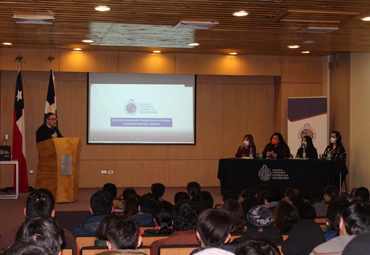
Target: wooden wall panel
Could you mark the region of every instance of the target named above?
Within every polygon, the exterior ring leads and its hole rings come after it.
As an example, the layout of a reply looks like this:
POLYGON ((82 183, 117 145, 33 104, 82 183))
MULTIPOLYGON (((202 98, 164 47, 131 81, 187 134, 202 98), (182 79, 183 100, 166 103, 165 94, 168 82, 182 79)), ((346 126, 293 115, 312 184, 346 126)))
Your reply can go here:
POLYGON ((270 76, 281 76, 281 56, 263 56, 251 55, 245 56, 239 55, 241 56, 231 56, 231 66, 230 64, 231 75, 249 75, 270 76))
POLYGON ((212 160, 170 160, 170 187, 182 187, 186 186, 188 182, 196 181, 202 186, 219 186, 220 183, 217 177, 218 165, 218 159, 212 160))
POLYGON ((115 158, 118 159, 124 160, 131 159, 133 160, 140 159, 144 160, 149 159, 169 159, 170 154, 169 156, 170 147, 172 146, 166 145, 118 145, 116 146, 115 147, 115 158))
POLYGON ((230 68, 230 63, 232 56, 218 55, 191 54, 176 54, 176 74, 204 74, 229 75, 231 71, 230 68))
POLYGON ((166 74, 175 74, 176 68, 175 60, 176 62, 175 54, 165 54, 145 53, 141 53, 119 52, 119 68, 118 73, 143 73, 166 74))
POLYGON ((309 83, 322 83, 323 78, 322 61, 322 57, 306 57, 286 56, 282 56, 282 70, 281 74, 282 78, 282 82, 293 82, 298 83, 296 82, 309 83))
POLYGON ((114 173, 113 175, 101 175, 101 170, 114 170, 114 161, 112 160, 81 160, 80 163, 80 173, 79 178, 80 188, 89 187, 103 187, 104 184, 110 182, 110 183, 114 183, 115 179, 114 173))

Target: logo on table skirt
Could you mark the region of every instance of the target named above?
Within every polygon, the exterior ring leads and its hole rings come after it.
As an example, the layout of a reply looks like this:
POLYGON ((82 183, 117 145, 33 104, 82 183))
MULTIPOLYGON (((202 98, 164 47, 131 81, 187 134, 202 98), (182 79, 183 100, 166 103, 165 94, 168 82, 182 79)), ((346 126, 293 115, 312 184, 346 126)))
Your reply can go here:
POLYGON ((130 99, 128 103, 125 106, 125 112, 130 115, 132 115, 136 114, 138 110, 138 106, 137 105, 134 101, 135 100, 130 99))
POLYGON ((267 181, 271 179, 272 173, 270 169, 265 165, 263 165, 261 169, 260 169, 258 174, 260 179, 263 181, 267 181))
POLYGON ((299 142, 301 142, 303 137, 305 136, 309 136, 311 137, 313 142, 315 141, 316 137, 316 131, 311 127, 309 123, 306 123, 303 128, 300 129, 298 133, 298 138, 299 142))

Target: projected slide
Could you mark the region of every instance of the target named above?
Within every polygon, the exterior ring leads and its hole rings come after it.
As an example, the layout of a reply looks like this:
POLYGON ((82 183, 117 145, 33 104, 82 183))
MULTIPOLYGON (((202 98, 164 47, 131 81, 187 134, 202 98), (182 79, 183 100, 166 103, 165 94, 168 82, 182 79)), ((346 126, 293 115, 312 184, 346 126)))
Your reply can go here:
POLYGON ((191 75, 165 75, 121 74, 95 74, 89 73, 89 104, 88 143, 93 144, 105 144, 191 144, 195 144, 194 133, 195 77, 191 75), (102 79, 107 77, 112 79, 102 79))

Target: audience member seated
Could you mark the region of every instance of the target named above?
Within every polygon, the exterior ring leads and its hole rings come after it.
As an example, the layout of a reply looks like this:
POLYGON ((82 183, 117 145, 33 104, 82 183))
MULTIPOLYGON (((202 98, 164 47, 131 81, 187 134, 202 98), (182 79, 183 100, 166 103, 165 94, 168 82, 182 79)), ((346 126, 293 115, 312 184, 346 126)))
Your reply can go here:
POLYGON ((257 205, 257 201, 254 193, 251 189, 247 189, 243 191, 239 197, 239 201, 241 204, 244 211, 245 216, 251 208, 256 205, 257 205))
POLYGON ((304 197, 315 209, 316 213, 316 217, 321 218, 326 217, 327 211, 327 206, 323 201, 323 195, 318 190, 314 189, 310 189, 305 195, 304 197))
POLYGON ((362 254, 360 255, 365 255, 369 254, 370 248, 370 241, 369 243, 370 237, 370 233, 363 233, 365 234, 360 234, 358 235, 350 241, 343 251, 342 255, 357 255, 362 254))
POLYGON ((354 197, 355 200, 362 200, 360 199, 364 200, 369 201, 369 190, 365 187, 360 187, 355 190, 354 197))
POLYGON ((153 216, 155 224, 155 228, 153 229, 147 229, 143 232, 150 234, 160 234, 158 235, 165 234, 172 234, 172 220, 171 213, 174 206, 170 203, 166 201, 162 201, 155 206, 153 210, 153 216))
POLYGON ((178 192, 177 192, 174 197, 174 201, 175 205, 185 200, 190 200, 190 197, 188 193, 184 192, 180 192, 182 191, 178 192))
POLYGON ((237 255, 280 255, 280 252, 278 248, 274 243, 269 240, 265 238, 251 238, 240 244, 238 246, 235 253, 237 255))
POLYGON ((124 215, 128 216, 132 216, 137 214, 138 212, 139 214, 139 208, 141 200, 141 196, 136 194, 131 194, 127 199, 125 203, 125 208, 123 212, 124 215))
POLYGON ((127 188, 123 190, 122 198, 123 200, 127 200, 131 195, 135 195, 137 194, 135 190, 136 189, 131 188, 127 188))
POLYGON ((265 203, 265 199, 263 195, 264 191, 267 189, 268 185, 266 184, 261 184, 257 186, 256 191, 256 196, 257 204, 260 205, 264 205, 265 203))
POLYGON ((340 195, 339 191, 337 187, 333 185, 328 185, 330 186, 325 187, 324 192, 324 198, 326 203, 329 203, 332 197, 339 196, 340 196, 340 195))
POLYGON ((31 218, 22 223, 16 234, 15 243, 23 242, 27 242, 39 245, 49 249, 52 254, 57 255, 61 253, 62 245, 65 240, 64 232, 61 226, 57 223, 55 219, 50 216, 46 216, 42 216, 31 218))
POLYGON ((141 226, 155 226, 155 223, 153 219, 153 210, 155 206, 159 203, 158 198, 154 195, 150 193, 149 193, 142 195, 139 209, 139 213, 132 216, 139 222, 140 227, 141 226))
POLYGON ((139 235, 139 224, 133 217, 119 216, 110 219, 107 223, 106 230, 106 235, 107 239, 108 239, 106 243, 109 250, 98 254, 101 255, 114 255, 118 254, 139 255, 143 255, 147 254, 146 252, 141 250, 136 249, 142 244, 142 239, 139 235))
POLYGON ((250 209, 247 215, 247 230, 244 232, 242 237, 233 240, 232 245, 237 245, 242 243, 246 240, 250 238, 264 238, 268 239, 276 244, 281 243, 283 239, 282 235, 272 229, 273 223, 273 218, 272 213, 270 209, 263 205, 256 205, 250 209))
POLYGON ((220 208, 227 212, 231 220, 231 226, 232 224, 231 233, 242 233, 246 224, 246 220, 243 208, 239 202, 233 199, 228 199, 220 208))
POLYGON ((199 213, 207 209, 213 208, 213 203, 214 203, 212 195, 207 191, 201 191, 196 202, 194 204, 198 209, 198 211, 199 213))
MULTIPOLYGON (((41 216, 49 216, 54 217, 55 215, 54 207, 55 203, 54 197, 50 191, 46 189, 37 189, 30 193, 27 199, 26 206, 24 209, 24 213, 26 217, 30 219, 41 216)), ((8 247, 14 244, 15 237, 19 226, 17 226, 9 231, 9 232, 2 235, 0 239, 0 250, 8 247)), ((63 229, 66 242, 63 245, 63 247, 72 247, 72 255, 77 255, 77 246, 76 241, 74 237, 70 231, 63 229)))
MULTIPOLYGON (((229 252, 229 254, 234 254, 237 246, 231 245, 224 245, 229 242, 231 235, 231 219, 225 211, 218 209, 207 209, 200 214, 197 219, 196 226, 196 235, 201 243, 201 247, 191 252, 190 255, 196 254, 206 249, 213 248, 221 249, 229 252)), ((216 252, 212 252, 213 254, 217 254, 217 250, 216 252)))
POLYGON ((123 202, 122 198, 117 198, 117 188, 115 184, 110 183, 107 183, 103 186, 103 190, 108 192, 109 193, 113 196, 113 200, 114 212, 123 212, 124 208, 124 200, 123 202))
POLYGON ((310 219, 314 220, 316 217, 316 213, 315 209, 308 201, 301 198, 299 199, 297 199, 293 204, 293 205, 297 210, 299 214, 300 219, 302 220, 306 219, 310 219))
POLYGON ((344 211, 340 220, 339 227, 339 236, 332 239, 314 248, 310 255, 327 253, 334 254, 341 254, 345 247, 356 235, 370 232, 370 202, 366 201, 358 200, 360 201, 353 201, 344 211))
POLYGON ((182 244, 199 244, 198 240, 195 233, 195 223, 197 216, 196 209, 193 204, 190 200, 187 201, 185 200, 176 205, 175 206, 171 214, 173 222, 173 227, 174 233, 167 238, 155 241, 150 245, 150 255, 158 255, 158 247, 163 245, 182 244))
POLYGON ((153 185, 152 183, 151 189, 151 193, 155 195, 158 199, 160 203, 161 202, 165 200, 163 199, 162 198, 162 197, 165 191, 165 186, 161 183, 154 183, 153 185))
POLYGON ((273 229, 278 232, 284 235, 289 234, 292 228, 300 219, 297 209, 292 205, 289 203, 285 201, 280 201, 273 212, 273 229))
POLYGON ((72 234, 76 237, 78 235, 94 235, 100 223, 107 214, 113 212, 113 196, 105 191, 101 190, 96 192, 91 196, 90 203, 90 212, 92 216, 83 223, 71 230, 72 234))
POLYGON ((20 242, 13 245, 1 254, 4 255, 55 255, 47 248, 39 245, 22 242, 20 242))
POLYGON ((194 202, 196 201, 200 193, 201 189, 200 184, 196 182, 189 182, 187 185, 187 190, 191 200, 194 202))
MULTIPOLYGON (((107 223, 112 219, 119 219, 120 215, 115 213, 110 213, 112 214, 107 214, 100 223, 99 226, 96 231, 96 234, 95 234, 98 238, 98 240, 95 240, 94 243, 95 246, 106 246, 106 241, 108 240, 106 235, 106 231, 107 223)), ((127 216, 124 217, 128 218, 127 216)))
POLYGON ((224 191, 222 195, 223 196, 222 200, 221 205, 226 201, 230 199, 232 199, 238 201, 239 201, 239 193, 236 193, 238 192, 231 190, 227 190, 229 191, 224 191))
POLYGON ((264 190, 263 194, 265 206, 269 208, 273 212, 275 208, 282 199, 283 198, 283 194, 281 190, 278 187, 274 186, 269 186, 264 190))
POLYGON ((337 236, 338 236, 339 232, 339 228, 340 218, 341 218, 344 211, 348 206, 349 204, 348 200, 345 198, 340 199, 342 200, 334 201, 332 200, 329 204, 327 212, 327 229, 325 229, 325 237, 326 241, 328 241, 337 236))
POLYGON ((303 220, 294 225, 292 229, 288 238, 283 242, 282 246, 282 250, 285 255, 307 255, 317 246, 325 242, 325 238, 321 228, 315 221, 311 219, 306 219, 308 220, 303 220))
POLYGON ((300 190, 297 187, 291 186, 286 191, 284 195, 285 197, 285 201, 292 204, 293 203, 298 199, 300 198, 301 194, 300 190))

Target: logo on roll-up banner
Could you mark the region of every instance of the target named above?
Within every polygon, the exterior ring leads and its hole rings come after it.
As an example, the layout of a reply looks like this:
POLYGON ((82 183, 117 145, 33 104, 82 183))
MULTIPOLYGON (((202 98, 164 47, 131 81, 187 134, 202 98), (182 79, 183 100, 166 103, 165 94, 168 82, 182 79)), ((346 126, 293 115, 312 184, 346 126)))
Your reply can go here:
POLYGON ((301 142, 303 137, 307 135, 311 137, 313 142, 315 141, 316 137, 316 131, 311 127, 309 123, 306 123, 303 128, 300 129, 298 133, 298 138, 299 142, 301 142))
POLYGON ((267 181, 271 179, 272 174, 270 169, 265 165, 263 165, 261 169, 260 169, 258 174, 260 179, 263 181, 267 181))
POLYGON ((128 103, 125 106, 125 112, 130 115, 132 115, 136 114, 138 110, 138 106, 137 105, 134 101, 135 100, 130 99, 128 103))

